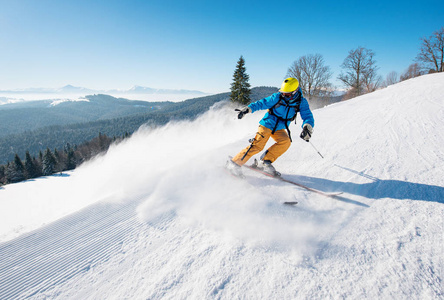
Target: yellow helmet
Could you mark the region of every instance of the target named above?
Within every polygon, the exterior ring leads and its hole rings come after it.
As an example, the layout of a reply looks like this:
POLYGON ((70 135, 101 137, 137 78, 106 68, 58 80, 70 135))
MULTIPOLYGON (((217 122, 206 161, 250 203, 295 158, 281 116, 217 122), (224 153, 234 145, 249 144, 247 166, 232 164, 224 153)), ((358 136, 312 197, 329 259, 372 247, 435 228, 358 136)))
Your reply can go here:
POLYGON ((279 91, 283 93, 291 93, 297 90, 299 86, 299 81, 295 78, 289 77, 284 80, 279 91))

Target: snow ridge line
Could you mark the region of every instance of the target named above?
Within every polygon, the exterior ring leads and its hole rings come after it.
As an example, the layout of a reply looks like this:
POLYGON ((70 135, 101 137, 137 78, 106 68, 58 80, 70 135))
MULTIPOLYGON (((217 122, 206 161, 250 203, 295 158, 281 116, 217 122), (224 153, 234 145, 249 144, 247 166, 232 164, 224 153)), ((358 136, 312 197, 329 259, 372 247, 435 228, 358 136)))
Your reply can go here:
MULTIPOLYGON (((61 250, 59 246, 56 251, 62 251, 63 254, 64 248, 66 248, 70 246, 68 245, 74 241, 78 240, 77 236, 73 235, 73 239, 65 239, 66 241, 62 244, 62 248, 61 250)), ((45 267, 44 266, 45 262, 45 259, 40 259, 40 262, 38 262, 31 267, 34 269, 40 270, 45 267)), ((22 264, 21 268, 15 268, 13 269, 13 273, 21 273, 24 271, 28 271, 29 274, 29 266, 25 265, 22 264)), ((46 273, 43 273, 44 276, 47 273, 51 273, 54 271, 50 268, 46 268, 46 273)), ((52 257, 57 256, 57 253, 50 253, 50 254, 45 257, 52 257)), ((74 251, 78 249, 80 247, 74 247, 69 250, 74 251)), ((93 236, 89 236, 94 240, 97 240, 97 237, 93 236)), ((2 279, 3 285, 9 281, 3 281, 2 279)), ((19 282, 15 282, 15 285, 21 283, 19 282)), ((107 234, 111 234, 114 232, 110 232, 107 234)), ((33 258, 31 262, 32 263, 34 262, 33 258)), ((58 266, 56 266, 56 268, 61 268, 58 266)), ((87 246, 85 249, 88 250, 87 246)), ((41 278, 42 274, 40 274, 41 278)), ((27 283, 29 280, 28 278, 27 283)), ((35 254, 38 255, 38 253, 35 254)), ((8 285, 5 286, 8 287, 8 285)), ((112 240, 107 240, 110 241, 112 240)), ((98 251, 97 249, 96 252, 98 251)), ((5 274, 8 275, 10 274, 5 274)))
MULTIPOLYGON (((38 230, 38 233, 32 232, 22 237, 17 238, 11 242, 5 242, 4 245, 0 244, 0 250, 2 251, 0 255, 0 273, 4 268, 8 268, 7 262, 15 263, 15 257, 21 252, 25 252, 22 259, 25 259, 40 253, 36 250, 47 251, 47 249, 51 249, 50 245, 45 244, 39 245, 35 245, 36 241, 33 239, 37 238, 34 235, 38 234, 39 239, 44 239, 53 237, 53 244, 59 244, 67 239, 72 239, 74 235, 78 235, 77 231, 71 236, 62 235, 59 239, 55 239, 56 234, 69 228, 77 224, 79 226, 94 214, 98 212, 98 207, 94 207, 84 214, 76 214, 73 216, 67 218, 61 223, 54 226, 50 225, 42 232, 38 230), (34 253, 30 253, 26 248, 29 244, 33 244, 36 246, 34 253)), ((99 222, 92 224, 93 227, 89 224, 92 234, 92 229, 97 228, 98 231, 102 227, 96 225, 100 225, 101 219, 99 222)), ((102 215, 102 220, 117 212, 113 211, 106 214, 102 215)))
MULTIPOLYGON (((59 268, 64 266, 63 262, 58 266, 56 266, 46 272, 45 274, 49 279, 34 287, 28 293, 27 297, 43 292, 54 286, 71 278, 80 273, 87 271, 96 263, 105 260, 110 256, 110 252, 113 253, 120 248, 123 243, 122 238, 128 235, 128 231, 126 229, 121 231, 121 233, 114 238, 107 241, 111 246, 105 243, 102 247, 96 248, 95 247, 93 256, 87 251, 80 252, 80 254, 71 262, 76 264, 65 271, 55 276, 54 275, 59 268)), ((93 246, 96 244, 92 243, 90 244, 93 246)))
POLYGON ((26 236, 0 244, 0 299, 17 299, 26 298, 49 289, 56 284, 67 280, 78 274, 86 271, 96 263, 106 260, 120 249, 129 235, 142 225, 137 220, 135 209, 140 201, 134 201, 130 203, 120 204, 100 203, 92 206, 40 229, 26 236))
MULTIPOLYGON (((73 259, 66 261, 58 261, 45 270, 37 276, 22 280, 21 282, 13 282, 13 286, 17 290, 15 287, 19 286, 24 288, 23 281, 26 281, 26 290, 23 296, 28 297, 44 291, 58 283, 63 282, 73 277, 77 274, 87 270, 94 264, 101 260, 105 257, 109 257, 109 250, 114 250, 121 245, 115 242, 120 241, 122 237, 126 235, 126 232, 122 232, 121 234, 106 242, 112 244, 112 246, 105 245, 94 249, 94 253, 90 253, 86 247, 85 251, 81 252, 73 259), (59 272, 62 268, 63 272, 59 272)), ((42 266, 37 266, 36 269, 40 270, 45 268, 42 261, 42 266)))
MULTIPOLYGON (((23 252, 22 259, 26 259, 30 257, 36 257, 36 255, 43 254, 47 255, 60 250, 52 245, 46 244, 35 244, 39 242, 33 235, 36 234, 34 233, 22 239, 17 243, 15 243, 4 248, 9 249, 9 250, 3 252, 5 257, 0 256, 2 263, 0 266, 0 271, 3 271, 4 267, 6 269, 10 267, 6 262, 11 261, 11 264, 15 263, 15 257, 19 255, 23 252), (30 243, 35 245, 34 252, 29 252, 26 248, 30 243)), ((60 232, 67 231, 74 224, 66 224, 66 225, 62 223, 60 227, 51 226, 42 234, 38 234, 39 239, 51 238, 51 236, 54 236, 52 243, 56 245, 66 244, 65 240, 74 240, 79 234, 77 230, 71 236, 62 235, 59 239, 54 239, 60 235, 56 235, 60 232)), ((90 231, 90 235, 95 232, 93 230, 99 231, 102 226, 103 219, 89 227, 90 231)), ((108 217, 112 214, 102 216, 104 218, 108 217)), ((0 250, 4 250, 0 246, 0 250)), ((79 223, 82 220, 78 220, 79 223)))

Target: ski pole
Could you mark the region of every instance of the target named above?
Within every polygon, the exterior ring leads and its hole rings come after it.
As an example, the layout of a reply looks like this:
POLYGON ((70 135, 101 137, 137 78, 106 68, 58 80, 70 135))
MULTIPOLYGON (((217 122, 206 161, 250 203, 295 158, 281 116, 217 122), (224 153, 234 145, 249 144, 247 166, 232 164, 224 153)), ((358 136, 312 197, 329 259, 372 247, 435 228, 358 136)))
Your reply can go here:
POLYGON ((241 159, 241 160, 245 160, 244 159, 253 146, 253 144, 255 140, 256 139, 251 139, 248 141, 252 143, 251 144, 247 151, 246 152, 241 159))
POLYGON ((313 144, 310 140, 306 141, 310 143, 310 144, 321 157, 324 158, 320 152, 318 150, 313 144))

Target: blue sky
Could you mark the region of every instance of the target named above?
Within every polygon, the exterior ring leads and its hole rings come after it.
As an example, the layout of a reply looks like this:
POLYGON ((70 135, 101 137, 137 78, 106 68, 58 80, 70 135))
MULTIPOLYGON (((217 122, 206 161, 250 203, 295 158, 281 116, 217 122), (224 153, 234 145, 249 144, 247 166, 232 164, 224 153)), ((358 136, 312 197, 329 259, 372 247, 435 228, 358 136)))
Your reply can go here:
POLYGON ((444 25, 444 1, 305 1, 202 1, 198 0, 188 1, 100 1, 0 0, 0 90, 34 87, 60 87, 68 84, 98 89, 127 89, 135 85, 157 88, 192 89, 213 93, 228 91, 237 60, 243 54, 252 86, 279 86, 290 65, 302 55, 319 53, 323 55, 326 63, 334 72, 332 83, 338 84, 337 77, 341 70, 340 66, 350 50, 361 46, 375 51, 380 74, 384 77, 391 71, 402 72, 412 63, 420 48, 420 38, 429 36, 444 25))

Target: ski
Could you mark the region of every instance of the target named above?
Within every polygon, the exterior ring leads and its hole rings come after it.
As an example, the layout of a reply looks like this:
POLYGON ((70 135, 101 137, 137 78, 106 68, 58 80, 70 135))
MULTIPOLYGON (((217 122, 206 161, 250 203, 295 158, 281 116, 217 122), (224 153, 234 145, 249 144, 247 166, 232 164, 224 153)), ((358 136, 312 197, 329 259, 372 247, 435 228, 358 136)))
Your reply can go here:
MULTIPOLYGON (((240 176, 236 175, 231 172, 225 167, 223 168, 226 173, 232 177, 238 179, 242 179, 242 180, 246 178, 245 175, 240 176)), ((296 201, 284 201, 286 202, 281 202, 283 205, 294 206, 298 204, 298 202, 296 201)))
POLYGON ((254 165, 243 165, 243 167, 245 167, 251 170, 262 174, 263 175, 291 184, 299 187, 309 191, 315 193, 322 195, 326 197, 334 198, 342 194, 342 192, 340 193, 326 193, 321 191, 293 181, 284 178, 280 176, 275 176, 266 172, 262 171, 261 169, 257 168, 256 164, 252 164, 254 165))
POLYGON ((287 201, 282 203, 285 205, 296 205, 299 203, 296 201, 287 201))
MULTIPOLYGON (((239 179, 244 179, 246 178, 245 175, 237 175, 233 173, 225 166, 224 166, 223 170, 227 173, 232 177, 239 179)), ((298 204, 298 202, 296 201, 284 201, 286 202, 281 202, 283 205, 294 206, 298 204)))

